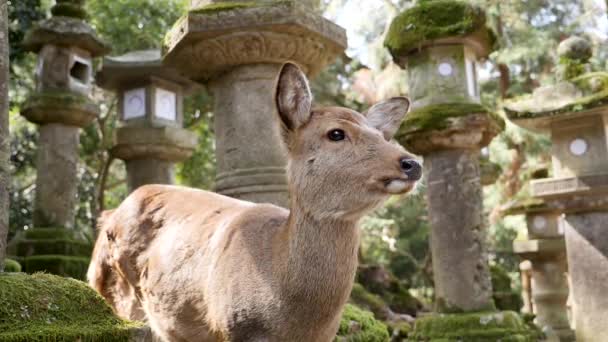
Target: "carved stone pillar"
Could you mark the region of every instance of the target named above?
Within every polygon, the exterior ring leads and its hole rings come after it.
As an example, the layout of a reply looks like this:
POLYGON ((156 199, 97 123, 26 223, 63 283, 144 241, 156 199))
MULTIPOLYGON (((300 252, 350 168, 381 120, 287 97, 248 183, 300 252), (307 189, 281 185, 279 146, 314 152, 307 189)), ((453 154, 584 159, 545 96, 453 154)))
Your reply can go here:
POLYGON ((161 65, 160 50, 134 51, 122 56, 104 58, 103 67, 97 75, 97 82, 101 87, 119 92, 119 102, 118 109, 121 127, 117 129, 114 146, 110 152, 114 156, 126 162, 129 193, 144 184, 172 184, 174 180, 174 164, 189 158, 197 143, 197 135, 182 128, 183 124, 183 97, 196 88, 197 84, 182 76, 175 69, 161 65))
POLYGON ((72 2, 60 1, 51 9, 54 16, 37 24, 25 35, 24 48, 38 54, 38 65, 36 69, 36 88, 23 105, 21 114, 29 121, 39 125, 36 189, 34 207, 34 227, 15 239, 13 247, 27 272, 43 271, 83 278, 87 268, 90 254, 90 246, 73 230, 77 197, 78 171, 79 158, 78 153, 80 129, 90 124, 98 114, 98 108, 90 98, 92 83, 93 58, 106 54, 110 50, 97 36, 95 32, 83 19, 87 16, 82 6, 84 1, 72 2))
POLYGON ((314 12, 311 1, 253 1, 248 3, 229 1, 193 1, 189 13, 182 18, 168 34, 165 43, 165 64, 176 68, 196 81, 207 81, 215 97, 215 117, 216 151, 218 171, 216 186, 218 192, 234 197, 256 202, 267 202, 284 206, 288 204, 285 170, 286 157, 280 140, 279 127, 275 117, 274 90, 276 74, 283 62, 295 61, 312 77, 344 50, 346 43, 346 38, 344 30, 314 12))
POLYGON ((585 73, 585 63, 590 57, 590 45, 579 38, 571 38, 560 44, 559 53, 563 68, 560 74, 562 81, 556 84, 536 89, 534 93, 506 104, 505 108, 510 119, 518 125, 533 130, 550 133, 552 142, 553 178, 533 181, 531 185, 532 194, 544 200, 548 207, 565 215, 564 221, 567 254, 577 342, 608 340, 608 313, 608 240, 606 230, 608 219, 608 106, 606 106, 608 77, 607 73, 585 73), (573 64, 580 66, 572 69, 573 64))
POLYGON ((385 42, 395 62, 408 70, 409 95, 412 102, 412 108, 396 136, 397 140, 410 151, 423 156, 430 224, 430 240, 435 288, 435 310, 442 314, 421 318, 416 323, 412 337, 413 341, 444 340, 472 340, 481 336, 493 341, 509 337, 527 338, 530 334, 514 312, 495 313, 490 275, 485 245, 485 228, 480 170, 480 150, 489 144, 495 135, 502 130, 504 123, 500 117, 491 113, 480 104, 477 76, 477 62, 487 57, 490 51, 490 34, 485 25, 485 12, 463 1, 422 1, 396 17, 392 23, 385 42), (434 17, 437 12, 451 13, 450 18, 444 17, 440 23, 434 17), (451 27, 462 27, 456 35, 451 27), (491 322, 493 331, 489 332, 487 322, 491 322), (468 329, 455 328, 461 324, 468 329), (505 319, 505 314, 513 318, 505 319))

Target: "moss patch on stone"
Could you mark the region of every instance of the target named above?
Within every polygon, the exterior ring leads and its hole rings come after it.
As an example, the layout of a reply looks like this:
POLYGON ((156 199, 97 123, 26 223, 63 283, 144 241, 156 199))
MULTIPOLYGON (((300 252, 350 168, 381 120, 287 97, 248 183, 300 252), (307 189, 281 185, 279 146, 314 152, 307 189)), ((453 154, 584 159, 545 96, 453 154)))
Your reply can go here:
POLYGON ((269 0, 265 1, 254 1, 232 2, 218 2, 206 5, 196 8, 190 10, 189 12, 195 14, 214 14, 222 12, 255 7, 263 7, 274 6, 284 4, 291 4, 295 2, 292 0, 269 0))
POLYGON ((72 277, 72 278, 84 280, 86 278, 86 274, 90 261, 90 257, 77 256, 55 255, 36 255, 23 258, 23 262, 24 270, 29 273, 41 272, 43 271, 58 275, 72 277))
POLYGON ((491 265, 490 269, 493 291, 493 298, 498 310, 506 310, 519 311, 523 305, 520 293, 512 289, 511 284, 511 279, 505 269, 499 265, 491 265))
POLYGON ((337 336, 335 341, 354 342, 385 342, 389 340, 389 335, 387 326, 375 319, 372 313, 363 310, 351 304, 347 304, 344 309, 337 336))
POLYGON ((503 312, 489 312, 454 314, 441 314, 425 316, 417 319, 413 333, 408 337, 412 341, 420 341, 447 342, 451 341, 484 342, 490 341, 513 342, 536 342, 541 338, 540 333, 526 324, 522 318, 514 312, 510 311, 503 312))
POLYGON ((388 307, 381 297, 368 291, 360 284, 356 282, 353 286, 350 299, 352 302, 360 307, 370 311, 377 317, 381 319, 386 319, 385 315, 386 315, 385 311, 387 311, 388 307))
POLYGON ((418 132, 446 129, 450 127, 451 119, 465 116, 473 114, 485 114, 491 117, 503 130, 505 125, 504 120, 497 114, 490 111, 480 104, 470 103, 446 103, 427 106, 408 113, 400 128, 397 136, 418 132))
POLYGON ((401 55, 418 48, 422 42, 451 36, 465 36, 485 26, 485 13, 479 8, 464 1, 452 0, 435 0, 421 2, 396 17, 391 24, 384 43, 393 55, 401 55))
POLYGON ((15 260, 7 258, 4 261, 4 271, 7 272, 21 272, 22 268, 20 264, 15 260))
POLYGON ((0 274, 0 332, 0 341, 7 342, 19 342, 76 341, 87 342, 92 341, 128 341, 132 331, 141 327, 141 323, 133 323, 122 320, 114 315, 111 309, 99 295, 85 283, 72 279, 46 274, 28 275, 21 273, 0 274))
MULTIPOLYGON (((566 113, 578 112, 583 111, 608 104, 608 72, 594 72, 587 73, 569 80, 572 83, 578 88, 583 91, 583 96, 568 104, 554 110, 542 111, 534 111, 534 107, 524 108, 516 111, 506 106, 504 108, 508 118, 512 120, 518 120, 540 118, 548 118, 566 113)), ((533 94, 527 94, 508 101, 514 103, 533 99, 533 94)))

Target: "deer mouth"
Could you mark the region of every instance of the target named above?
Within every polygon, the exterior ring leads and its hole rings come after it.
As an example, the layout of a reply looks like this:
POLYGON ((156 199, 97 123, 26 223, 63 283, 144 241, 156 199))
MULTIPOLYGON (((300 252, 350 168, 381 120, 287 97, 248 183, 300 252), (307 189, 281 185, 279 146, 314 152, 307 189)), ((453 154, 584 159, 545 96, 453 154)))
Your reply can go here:
POLYGON ((403 194, 407 193, 413 189, 415 185, 416 181, 410 180, 406 178, 390 178, 384 180, 384 188, 387 193, 396 195, 399 194, 403 194))

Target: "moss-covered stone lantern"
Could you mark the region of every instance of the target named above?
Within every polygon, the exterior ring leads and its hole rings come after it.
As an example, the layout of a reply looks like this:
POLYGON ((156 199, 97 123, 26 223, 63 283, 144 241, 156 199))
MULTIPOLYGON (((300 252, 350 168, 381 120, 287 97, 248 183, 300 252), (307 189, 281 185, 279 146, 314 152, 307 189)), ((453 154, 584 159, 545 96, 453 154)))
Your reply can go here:
POLYGON ((174 163, 182 161, 190 157, 197 144, 197 138, 195 134, 183 128, 183 97, 197 88, 197 84, 182 76, 174 69, 162 65, 160 49, 131 52, 121 56, 104 58, 103 67, 97 75, 97 82, 101 87, 117 91, 120 125, 116 133, 114 146, 111 151, 112 155, 127 162, 128 186, 130 192, 143 184, 172 184, 174 180, 174 163))
MULTIPOLYGON (((485 219, 483 211, 480 163, 480 151, 504 128, 504 121, 480 105, 477 63, 486 58, 492 49, 493 35, 486 27, 484 11, 464 1, 448 0, 423 0, 394 18, 384 43, 397 63, 408 70, 409 95, 412 101, 412 108, 396 136, 397 140, 410 151, 423 156, 431 232, 430 240, 432 253, 436 311, 443 314, 425 318, 424 325, 415 324, 416 334, 421 340, 456 337, 451 331, 433 332, 424 326, 447 327, 455 321, 472 321, 477 312, 495 310, 492 294, 492 287, 485 245, 485 219)), ((504 329, 497 329, 494 336, 486 336, 488 340, 498 340, 508 335, 520 333, 505 324, 504 329)), ((487 329, 481 324, 457 336, 462 340, 466 340, 487 329)))
POLYGON ((165 38, 165 50, 164 63, 176 68, 196 81, 207 81, 215 97, 214 122, 215 128, 217 169, 216 190, 222 194, 256 202, 267 202, 285 206, 289 203, 285 172, 286 158, 275 116, 275 104, 273 97, 276 76, 282 63, 290 60, 298 63, 312 77, 330 63, 346 48, 346 36, 344 30, 321 16, 318 12, 316 1, 282 0, 230 1, 194 0, 188 13, 179 20, 165 38))
POLYGON ((579 73, 587 69, 584 62, 589 58, 586 53, 578 54, 581 44, 579 38, 576 45, 571 38, 560 45, 560 64, 579 65, 579 72, 562 74, 561 81, 553 85, 539 88, 532 94, 515 99, 505 105, 508 116, 514 123, 529 129, 550 134, 552 142, 553 178, 532 181, 531 190, 533 196, 543 199, 548 207, 565 214, 564 222, 574 319, 577 341, 591 341, 608 340, 608 316, 605 311, 608 306, 608 245, 608 238, 605 230, 608 214, 608 72, 579 73))
POLYGON ((109 53, 109 47, 99 39, 92 27, 84 21, 86 14, 83 8, 84 0, 60 0, 52 8, 53 16, 36 24, 26 34, 23 45, 25 49, 38 54, 38 64, 36 70, 36 88, 21 107, 21 114, 29 121, 39 125, 36 186, 33 216, 33 228, 21 234, 10 244, 27 272, 43 271, 76 277, 84 277, 89 260, 91 246, 81 239, 74 227, 77 194, 79 157, 78 153, 80 129, 91 123, 98 114, 98 108, 89 97, 93 79, 92 72, 93 58, 109 53))
POLYGON ((536 316, 535 323, 548 334, 555 334, 562 341, 574 341, 574 332, 570 328, 567 303, 569 291, 568 292, 566 249, 564 237, 564 228, 560 211, 547 205, 543 200, 525 197, 517 201, 507 210, 506 215, 525 215, 527 231, 527 239, 518 239, 513 242, 513 251, 525 260, 529 260, 531 265, 532 286, 531 291, 533 312, 536 316))

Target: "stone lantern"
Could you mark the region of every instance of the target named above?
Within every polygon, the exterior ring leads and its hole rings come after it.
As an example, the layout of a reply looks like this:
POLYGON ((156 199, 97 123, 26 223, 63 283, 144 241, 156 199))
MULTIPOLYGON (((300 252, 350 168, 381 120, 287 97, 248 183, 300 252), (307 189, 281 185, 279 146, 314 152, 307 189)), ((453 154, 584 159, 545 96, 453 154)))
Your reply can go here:
POLYGON ((215 122, 217 171, 216 190, 222 194, 256 202, 267 202, 284 206, 289 205, 285 171, 286 155, 282 145, 273 97, 277 74, 281 65, 287 61, 295 61, 312 77, 342 53, 346 45, 345 30, 318 15, 316 1, 274 0, 262 0, 245 2, 235 1, 193 0, 188 13, 180 19, 166 37, 164 63, 174 67, 195 80, 207 82, 215 97, 215 122))
POLYGON ((528 238, 524 240, 518 239, 513 242, 513 251, 523 259, 530 261, 532 284, 531 288, 532 312, 536 315, 535 324, 548 334, 556 334, 560 341, 574 341, 574 333, 570 328, 567 305, 568 295, 567 266, 563 224, 559 210, 549 207, 541 200, 528 198, 519 201, 507 210, 508 215, 525 215, 528 238))
POLYGON ((39 125, 36 186, 33 220, 34 228, 17 237, 12 245, 27 272, 42 271, 84 278, 90 253, 90 246, 78 238, 74 225, 78 178, 78 153, 80 129, 91 123, 98 114, 98 109, 90 97, 92 82, 92 60, 109 52, 109 47, 98 38, 94 30, 84 20, 86 14, 82 7, 83 1, 59 1, 52 9, 53 16, 36 24, 25 36, 24 48, 38 54, 38 63, 36 69, 36 88, 23 105, 21 114, 29 121, 39 125))
POLYGON ((505 108, 510 120, 525 128, 550 134, 552 142, 553 178, 532 181, 531 190, 533 196, 543 199, 549 208, 565 214, 564 223, 573 310, 577 341, 597 341, 608 340, 608 310, 608 236, 604 230, 608 219, 608 148, 607 144, 608 114, 608 72, 587 73, 585 63, 590 56, 590 47, 583 39, 574 37, 560 43, 560 67, 567 65, 570 71, 557 73, 561 76, 560 83, 536 89, 534 93, 505 104, 505 108))
POLYGON ((194 133, 183 129, 183 97, 197 88, 197 84, 182 76, 174 69, 162 65, 160 50, 147 50, 128 53, 122 56, 104 58, 103 67, 97 75, 97 83, 103 88, 118 91, 118 108, 120 125, 116 133, 114 146, 111 151, 112 156, 126 161, 129 193, 143 184, 172 184, 174 180, 173 165, 190 157, 197 144, 197 138, 194 133))
POLYGON ((477 333, 488 330, 488 326, 478 322, 490 322, 496 329, 493 335, 487 335, 488 340, 499 340, 505 336, 530 334, 522 327, 520 318, 511 312, 492 313, 495 307, 492 297, 492 287, 485 245, 485 226, 480 169, 480 151, 503 129, 504 121, 480 105, 477 77, 477 62, 487 57, 491 50, 492 35, 485 25, 485 13, 480 9, 465 2, 452 0, 424 0, 399 15, 393 20, 385 42, 396 63, 407 69, 412 108, 396 136, 398 141, 410 151, 423 156, 431 234, 430 238, 435 288, 435 309, 439 314, 421 318, 416 323, 413 340, 454 339, 467 340, 477 333), (456 330, 449 328, 457 321, 467 325, 470 329, 456 330))

